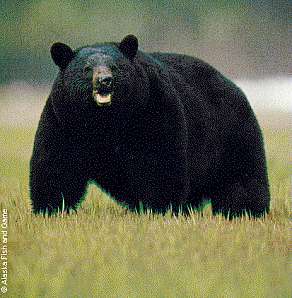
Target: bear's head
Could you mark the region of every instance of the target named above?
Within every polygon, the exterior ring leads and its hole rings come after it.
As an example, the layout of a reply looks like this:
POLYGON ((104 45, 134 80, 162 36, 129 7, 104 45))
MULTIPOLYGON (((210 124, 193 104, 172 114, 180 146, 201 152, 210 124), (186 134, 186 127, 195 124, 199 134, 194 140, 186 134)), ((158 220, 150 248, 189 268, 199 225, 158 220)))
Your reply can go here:
POLYGON ((139 62, 138 39, 133 35, 128 35, 119 43, 104 43, 87 46, 72 50, 68 45, 61 43, 56 43, 51 46, 51 55, 54 62, 59 67, 60 71, 53 88, 53 104, 58 117, 63 121, 74 120, 71 122, 81 125, 90 120, 95 121, 102 121, 102 118, 109 119, 120 119, 127 116, 144 106, 149 97, 149 79, 144 67, 139 62))

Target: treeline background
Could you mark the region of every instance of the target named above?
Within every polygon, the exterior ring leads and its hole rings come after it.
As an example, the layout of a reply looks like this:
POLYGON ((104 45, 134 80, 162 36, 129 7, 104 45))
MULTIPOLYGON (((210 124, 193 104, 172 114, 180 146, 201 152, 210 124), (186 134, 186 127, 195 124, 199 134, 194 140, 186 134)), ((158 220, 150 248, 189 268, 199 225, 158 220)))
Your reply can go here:
POLYGON ((60 41, 68 44, 74 48, 82 45, 95 43, 99 41, 119 41, 124 35, 131 33, 138 36, 140 43, 140 48, 146 51, 164 51, 184 53, 199 57, 211 63, 226 75, 232 78, 253 78, 282 76, 289 73, 288 64, 288 40, 289 13, 291 14, 291 1, 254 0, 246 1, 195 1, 191 0, 181 1, 141 1, 137 0, 115 1, 102 0, 98 1, 68 1, 52 0, 34 1, 30 0, 18 1, 1 1, 0 18, 0 85, 9 84, 16 81, 22 81, 35 85, 46 85, 51 83, 57 71, 50 57, 49 48, 53 42, 60 41))

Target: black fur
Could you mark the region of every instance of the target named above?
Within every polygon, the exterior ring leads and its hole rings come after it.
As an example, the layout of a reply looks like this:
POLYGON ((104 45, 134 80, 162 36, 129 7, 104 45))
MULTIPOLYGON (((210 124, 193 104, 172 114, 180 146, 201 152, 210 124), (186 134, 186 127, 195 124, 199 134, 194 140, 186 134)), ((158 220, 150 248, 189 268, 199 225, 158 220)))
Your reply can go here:
POLYGON ((88 181, 93 180, 116 199, 132 210, 139 209, 142 203, 144 208, 149 208, 156 212, 164 213, 170 206, 176 214, 179 210, 186 212, 189 207, 197 208, 204 199, 211 199, 214 214, 221 212, 225 215, 238 216, 246 211, 253 216, 260 216, 269 211, 269 189, 262 133, 252 109, 242 91, 211 66, 197 58, 176 54, 135 52, 135 39, 131 37, 123 40, 121 44, 107 43, 76 49, 66 62, 66 66, 57 59, 60 70, 42 114, 36 135, 31 165, 30 185, 33 208, 34 212, 46 212, 50 214, 65 206, 65 210, 75 209, 83 196, 88 181), (106 107, 98 107, 92 97, 92 83, 84 74, 84 68, 89 62, 96 67, 102 62, 113 71, 114 91, 111 105, 106 107))

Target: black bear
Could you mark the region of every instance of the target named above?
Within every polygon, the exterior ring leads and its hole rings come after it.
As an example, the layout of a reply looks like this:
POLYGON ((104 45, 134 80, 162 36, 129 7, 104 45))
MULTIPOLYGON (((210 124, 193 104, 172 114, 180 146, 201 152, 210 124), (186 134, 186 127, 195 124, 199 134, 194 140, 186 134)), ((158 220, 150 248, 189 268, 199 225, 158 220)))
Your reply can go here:
POLYGON ((119 43, 101 43, 83 47, 74 50, 62 43, 54 43, 51 48, 52 59, 60 69, 42 113, 36 135, 30 167, 30 186, 33 212, 51 214, 57 211, 76 209, 84 195, 88 181, 93 180, 119 202, 131 210, 149 209, 163 214, 169 209, 176 214, 181 210, 184 214, 191 208, 197 208, 205 198, 211 200, 213 213, 233 217, 247 213, 255 217, 264 215, 269 209, 270 198, 263 139, 258 122, 245 96, 240 89, 211 66, 199 59, 184 55, 167 53, 148 53, 138 50, 138 40, 134 35, 128 35, 119 43))

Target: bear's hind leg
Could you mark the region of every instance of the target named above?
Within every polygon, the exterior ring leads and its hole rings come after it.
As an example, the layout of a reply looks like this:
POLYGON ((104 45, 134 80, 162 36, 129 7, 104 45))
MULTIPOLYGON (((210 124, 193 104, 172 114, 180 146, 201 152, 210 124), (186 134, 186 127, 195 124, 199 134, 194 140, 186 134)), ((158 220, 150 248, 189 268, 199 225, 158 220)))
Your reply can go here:
POLYGON ((213 213, 215 215, 220 213, 227 217, 231 219, 237 216, 241 216, 247 213, 250 217, 257 217, 264 216, 269 210, 269 192, 267 184, 260 181, 256 179, 252 179, 245 182, 239 181, 226 185, 220 190, 217 193, 211 200, 213 213))

